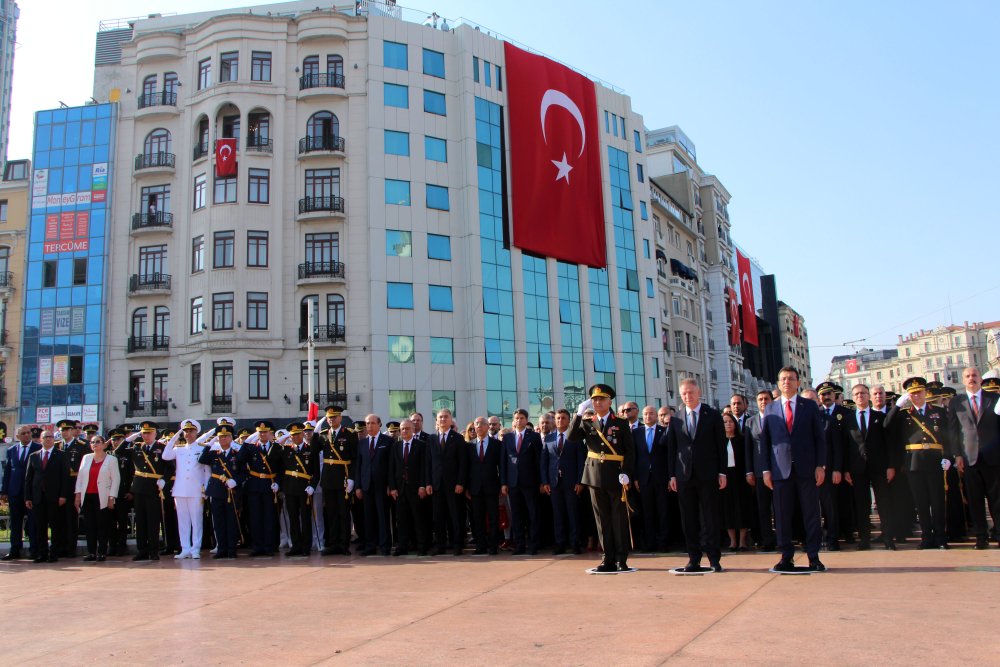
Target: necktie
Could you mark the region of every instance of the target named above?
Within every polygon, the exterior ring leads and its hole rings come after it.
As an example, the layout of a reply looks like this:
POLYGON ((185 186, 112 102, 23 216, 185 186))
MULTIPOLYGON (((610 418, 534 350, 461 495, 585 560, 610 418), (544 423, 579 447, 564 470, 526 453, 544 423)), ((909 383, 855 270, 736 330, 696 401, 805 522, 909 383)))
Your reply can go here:
POLYGON ((28 450, 27 446, 22 445, 21 450, 19 461, 23 465, 28 450))
POLYGON ((42 463, 42 470, 44 471, 47 465, 48 458, 49 454, 50 453, 46 450, 44 453, 42 463))
POLYGON ((979 410, 978 399, 976 395, 971 396, 971 403, 974 417, 977 422, 979 418, 979 410))
POLYGON ((827 408, 826 411, 826 413, 828 417, 831 416, 832 410, 832 408, 827 408))
POLYGON ((791 400, 785 401, 785 419, 787 428, 790 434, 793 427, 793 413, 791 405, 791 400))
POLYGON ((516 453, 519 454, 521 448, 522 442, 523 434, 519 432, 517 436, 516 447, 516 453))
POLYGON ((693 438, 695 434, 697 425, 697 414, 693 411, 688 412, 689 423, 688 428, 689 432, 689 436, 693 438))
POLYGON ((375 451, 374 437, 369 437, 369 443, 370 457, 374 459, 375 451))
POLYGON ((484 441, 480 439, 479 446, 479 456, 480 462, 484 462, 484 441))
POLYGON ((860 428, 863 441, 867 438, 867 432, 866 413, 865 409, 860 412, 860 428))
POLYGON ((563 433, 560 433, 558 442, 557 447, 557 456, 561 456, 563 449, 563 444, 564 444, 563 440, 564 436, 563 433))
POLYGON ((404 442, 403 462, 405 466, 408 462, 408 458, 410 445, 410 441, 404 442))
POLYGON ((646 432, 646 442, 648 451, 651 452, 652 449, 654 430, 652 427, 647 427, 646 432))

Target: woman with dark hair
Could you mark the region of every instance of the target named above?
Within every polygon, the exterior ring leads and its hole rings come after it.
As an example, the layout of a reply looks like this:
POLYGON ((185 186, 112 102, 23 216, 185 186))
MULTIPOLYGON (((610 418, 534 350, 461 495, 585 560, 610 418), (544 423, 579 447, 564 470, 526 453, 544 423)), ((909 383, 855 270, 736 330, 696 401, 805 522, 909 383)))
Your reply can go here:
POLYGON ((727 478, 729 482, 722 492, 723 525, 726 529, 730 540, 729 547, 730 551, 749 551, 749 542, 748 531, 753 521, 754 511, 752 488, 745 479, 748 468, 745 458, 744 441, 736 418, 730 413, 723 413, 723 423, 725 428, 727 459, 727 478))
POLYGON ((114 509, 120 482, 119 468, 117 458, 106 453, 106 442, 102 436, 95 434, 89 441, 93 453, 84 455, 76 481, 75 494, 75 505, 77 512, 83 512, 87 545, 87 555, 84 560, 90 562, 103 562, 106 557, 111 529, 114 509))

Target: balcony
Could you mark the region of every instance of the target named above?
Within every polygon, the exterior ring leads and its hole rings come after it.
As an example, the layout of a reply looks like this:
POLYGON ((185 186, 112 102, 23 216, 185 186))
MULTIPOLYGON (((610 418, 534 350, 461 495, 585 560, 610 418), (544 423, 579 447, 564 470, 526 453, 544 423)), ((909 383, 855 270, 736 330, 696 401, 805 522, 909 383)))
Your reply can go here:
POLYGON ((134 168, 136 172, 143 171, 151 173, 173 172, 175 168, 176 157, 175 154, 166 152, 157 152, 155 153, 145 153, 137 155, 134 162, 134 168))
POLYGON ((10 271, 6 271, 4 272, 0 272, 0 292, 5 290, 12 291, 14 288, 14 273, 10 271))
POLYGON ((164 91, 144 94, 138 96, 138 109, 142 110, 157 107, 176 107, 177 103, 177 94, 173 92, 164 91))
POLYGON ((168 293, 171 287, 171 275, 163 273, 152 273, 150 274, 134 274, 130 276, 129 283, 129 292, 134 294, 141 293, 168 293))
POLYGON ((299 157, 311 154, 323 155, 333 153, 344 153, 346 148, 346 142, 343 137, 334 135, 323 135, 319 136, 308 136, 299 140, 298 149, 298 153, 299 157))
MULTIPOLYGON (((345 406, 347 402, 347 397, 346 393, 328 393, 324 394, 314 394, 314 402, 318 405, 321 410, 328 405, 334 405, 345 406)), ((299 407, 299 411, 306 412, 308 409, 308 394, 300 394, 299 407)))
MULTIPOLYGON (((334 324, 326 325, 314 325, 313 343, 327 343, 346 342, 346 331, 344 325, 334 324)), ((305 326, 300 326, 299 331, 299 343, 307 342, 308 336, 308 328, 305 326)))
POLYGON ((345 78, 343 74, 332 72, 324 73, 313 73, 302 75, 299 80, 299 87, 300 91, 310 91, 321 94, 344 94, 345 84, 345 78))
POLYGON ((144 417, 167 416, 168 412, 168 401, 160 400, 154 400, 150 401, 127 401, 125 408, 125 414, 127 418, 144 417))
POLYGON ((253 152, 267 154, 273 154, 273 140, 266 137, 262 137, 248 136, 245 150, 249 153, 253 152))
POLYGON ((7 400, 7 393, 5 388, 0 388, 0 407, 13 407, 8 405, 7 400))
POLYGON ((161 352, 169 350, 169 336, 157 335, 151 336, 129 336, 127 346, 127 353, 131 354, 136 353, 161 352))
POLYGON ((345 201, 343 197, 337 196, 326 196, 324 197, 305 197, 298 200, 298 219, 303 220, 328 218, 329 217, 344 217, 345 201))
POLYGON ((311 279, 344 281, 345 277, 345 267, 344 263, 337 261, 331 261, 327 262, 309 262, 298 264, 298 278, 300 281, 311 279))
POLYGON ((147 213, 137 213, 133 214, 132 223, 131 227, 132 231, 151 230, 168 230, 172 228, 173 222, 173 214, 168 212, 158 211, 147 213))
POLYGON ((211 401, 211 413, 227 413, 232 411, 232 404, 233 406, 232 395, 228 396, 212 396, 211 401))
POLYGON ((8 347, 10 342, 10 338, 8 330, 4 329, 0 331, 0 347, 8 347))
POLYGON ((193 153, 193 160, 196 161, 202 158, 207 156, 209 152, 209 147, 207 143, 200 143, 194 146, 193 153))

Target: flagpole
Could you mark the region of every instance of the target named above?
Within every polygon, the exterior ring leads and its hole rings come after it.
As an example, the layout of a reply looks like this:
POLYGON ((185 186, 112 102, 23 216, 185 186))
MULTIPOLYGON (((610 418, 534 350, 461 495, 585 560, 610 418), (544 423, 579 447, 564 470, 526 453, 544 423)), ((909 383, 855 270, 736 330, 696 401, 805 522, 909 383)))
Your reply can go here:
POLYGON ((313 319, 314 311, 311 300, 308 305, 307 324, 308 328, 307 333, 307 369, 308 396, 307 409, 311 409, 315 396, 314 389, 314 324, 313 319))

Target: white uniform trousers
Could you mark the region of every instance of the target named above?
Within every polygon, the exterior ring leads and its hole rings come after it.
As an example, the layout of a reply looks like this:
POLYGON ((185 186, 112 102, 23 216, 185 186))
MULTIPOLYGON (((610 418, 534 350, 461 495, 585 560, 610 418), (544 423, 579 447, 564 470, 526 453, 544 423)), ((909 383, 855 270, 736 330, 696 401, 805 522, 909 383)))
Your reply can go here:
POLYGON ((200 552, 203 534, 203 498, 199 497, 174 497, 178 519, 178 527, 182 553, 189 553, 200 552))

